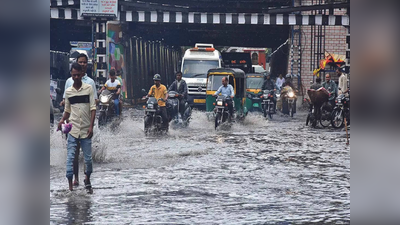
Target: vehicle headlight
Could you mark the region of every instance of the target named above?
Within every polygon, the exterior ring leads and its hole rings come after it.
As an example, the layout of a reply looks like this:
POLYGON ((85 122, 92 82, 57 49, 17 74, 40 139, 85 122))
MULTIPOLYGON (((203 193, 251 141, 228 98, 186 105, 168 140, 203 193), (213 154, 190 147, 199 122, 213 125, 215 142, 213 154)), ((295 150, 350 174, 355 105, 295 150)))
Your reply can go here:
POLYGON ((248 98, 252 98, 252 95, 250 94, 247 95, 248 98))
POLYGON ((103 103, 108 103, 108 99, 109 100, 107 96, 101 96, 100 101, 103 103))
POLYGON ((294 93, 293 92, 289 92, 288 95, 291 99, 292 98, 294 97, 294 93))
POLYGON ((222 106, 223 104, 223 102, 222 101, 218 101, 217 104, 218 106, 222 106))
POLYGON ((154 107, 154 105, 152 104, 148 104, 147 107, 149 109, 153 109, 154 107))

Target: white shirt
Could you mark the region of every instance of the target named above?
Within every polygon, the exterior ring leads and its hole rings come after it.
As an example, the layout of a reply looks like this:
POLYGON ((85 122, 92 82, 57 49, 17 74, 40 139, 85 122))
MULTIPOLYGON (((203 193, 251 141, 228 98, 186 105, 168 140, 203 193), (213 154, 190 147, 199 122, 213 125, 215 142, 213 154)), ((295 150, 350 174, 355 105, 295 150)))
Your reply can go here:
POLYGON ((342 89, 337 91, 339 92, 338 93, 339 95, 346 91, 348 88, 347 81, 347 77, 346 75, 342 73, 342 74, 339 78, 338 88, 342 89))
POLYGON ((281 87, 285 81, 285 78, 282 78, 282 79, 278 77, 276 81, 276 85, 278 88, 282 88, 281 87))
POLYGON ((181 84, 181 82, 182 80, 178 81, 177 82, 177 89, 178 91, 181 84))
POLYGON ((104 86, 108 89, 106 90, 113 91, 117 91, 119 87, 120 88, 121 88, 121 84, 120 84, 119 80, 115 79, 113 83, 111 80, 110 78, 109 81, 108 79, 104 86))

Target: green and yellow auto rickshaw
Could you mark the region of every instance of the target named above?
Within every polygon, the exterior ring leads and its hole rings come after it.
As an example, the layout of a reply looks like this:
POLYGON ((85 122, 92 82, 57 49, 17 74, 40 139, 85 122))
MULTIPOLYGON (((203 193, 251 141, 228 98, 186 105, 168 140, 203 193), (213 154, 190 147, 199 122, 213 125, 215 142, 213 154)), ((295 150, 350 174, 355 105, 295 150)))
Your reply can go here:
POLYGON ((262 112, 263 110, 261 105, 262 101, 261 97, 263 94, 262 86, 264 82, 265 76, 264 74, 260 73, 249 73, 247 74, 246 75, 246 80, 247 88, 246 93, 249 100, 247 105, 246 106, 249 111, 258 111, 262 112))
POLYGON ((234 108, 234 112, 231 118, 234 120, 240 120, 244 119, 248 112, 246 105, 248 101, 246 93, 246 83, 245 74, 243 70, 234 68, 217 68, 208 70, 207 76, 206 99, 206 108, 207 114, 209 118, 214 118, 216 123, 216 128, 219 124, 228 120, 227 114, 226 106, 223 102, 222 96, 218 96, 217 98, 213 96, 218 89, 222 84, 222 77, 228 77, 229 84, 232 85, 235 95, 232 101, 234 108))

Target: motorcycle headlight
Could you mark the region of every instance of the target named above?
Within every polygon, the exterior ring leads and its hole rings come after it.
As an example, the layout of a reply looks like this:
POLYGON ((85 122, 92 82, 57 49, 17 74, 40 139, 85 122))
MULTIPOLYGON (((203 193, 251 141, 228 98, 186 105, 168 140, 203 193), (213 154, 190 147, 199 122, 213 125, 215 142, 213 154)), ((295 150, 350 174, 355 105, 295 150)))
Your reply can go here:
POLYGON ((294 93, 293 92, 289 92, 288 95, 291 99, 292 98, 294 97, 294 93))
POLYGON ((147 107, 149 109, 154 109, 154 105, 152 104, 148 104, 147 107))
POLYGON ((223 104, 223 102, 222 101, 218 101, 217 104, 218 106, 222 106, 223 104))
POLYGON ((108 99, 109 100, 107 96, 101 96, 100 101, 103 103, 108 103, 108 99))

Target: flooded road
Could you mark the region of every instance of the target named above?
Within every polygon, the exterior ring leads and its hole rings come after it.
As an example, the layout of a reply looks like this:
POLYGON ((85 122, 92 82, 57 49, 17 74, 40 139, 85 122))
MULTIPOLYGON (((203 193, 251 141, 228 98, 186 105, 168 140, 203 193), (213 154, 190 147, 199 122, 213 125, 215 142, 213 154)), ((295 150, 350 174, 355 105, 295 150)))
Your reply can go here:
POLYGON ((50 137, 51 152, 50 189, 50 224, 295 224, 299 223, 310 224, 350 224, 350 147, 346 146, 345 133, 339 130, 325 129, 313 129, 305 126, 305 112, 298 112, 293 119, 276 115, 272 121, 265 120, 261 114, 250 114, 243 124, 235 124, 230 131, 215 131, 213 122, 208 120, 204 113, 195 111, 189 128, 180 130, 170 129, 169 136, 157 137, 145 137, 143 130, 143 110, 125 110, 124 119, 117 130, 95 130, 95 135, 93 139, 94 171, 91 178, 94 191, 94 195, 87 195, 83 188, 83 159, 80 164, 80 186, 72 192, 68 192, 68 185, 65 177, 66 143, 59 132, 51 132, 50 137))

